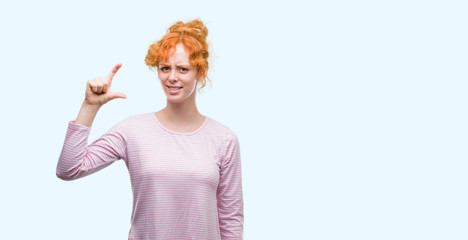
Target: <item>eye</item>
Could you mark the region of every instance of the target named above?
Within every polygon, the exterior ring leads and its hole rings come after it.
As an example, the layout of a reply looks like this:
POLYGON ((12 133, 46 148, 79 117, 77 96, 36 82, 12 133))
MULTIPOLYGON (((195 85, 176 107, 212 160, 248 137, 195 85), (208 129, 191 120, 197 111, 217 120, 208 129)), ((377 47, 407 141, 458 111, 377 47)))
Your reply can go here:
POLYGON ((178 69, 182 72, 188 72, 189 70, 190 69, 186 68, 183 67, 178 69))
POLYGON ((166 66, 162 66, 161 68, 160 66, 160 70, 164 72, 168 71, 169 69, 170 68, 166 66))

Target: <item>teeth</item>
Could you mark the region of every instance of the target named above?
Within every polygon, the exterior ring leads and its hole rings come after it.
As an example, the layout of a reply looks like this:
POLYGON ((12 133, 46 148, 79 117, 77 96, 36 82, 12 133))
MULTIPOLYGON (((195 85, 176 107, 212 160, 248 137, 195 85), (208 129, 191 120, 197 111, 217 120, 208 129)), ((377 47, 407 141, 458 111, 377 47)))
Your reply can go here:
POLYGON ((177 90, 181 88, 176 88, 168 87, 172 90, 177 90))

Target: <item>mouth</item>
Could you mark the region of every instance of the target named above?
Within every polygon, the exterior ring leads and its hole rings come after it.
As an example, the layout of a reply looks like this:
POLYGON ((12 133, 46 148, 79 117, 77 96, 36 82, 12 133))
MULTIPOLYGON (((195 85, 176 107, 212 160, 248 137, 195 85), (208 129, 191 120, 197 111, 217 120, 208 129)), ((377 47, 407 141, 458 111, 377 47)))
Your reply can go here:
POLYGON ((183 88, 181 87, 173 87, 167 86, 168 89, 171 94, 176 94, 183 88))
POLYGON ((182 88, 183 87, 175 87, 167 86, 169 89, 174 90, 178 90, 182 88))

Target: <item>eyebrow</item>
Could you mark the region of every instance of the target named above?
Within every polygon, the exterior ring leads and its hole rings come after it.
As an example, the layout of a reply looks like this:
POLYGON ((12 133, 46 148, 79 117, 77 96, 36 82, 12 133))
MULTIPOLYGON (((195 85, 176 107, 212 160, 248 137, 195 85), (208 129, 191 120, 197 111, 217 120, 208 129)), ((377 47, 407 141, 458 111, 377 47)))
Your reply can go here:
MULTIPOLYGON (((192 66, 190 65, 182 65, 178 64, 180 65, 176 65, 176 67, 180 67, 189 68, 192 66)), ((158 65, 169 66, 171 65, 166 63, 161 63, 158 65)))

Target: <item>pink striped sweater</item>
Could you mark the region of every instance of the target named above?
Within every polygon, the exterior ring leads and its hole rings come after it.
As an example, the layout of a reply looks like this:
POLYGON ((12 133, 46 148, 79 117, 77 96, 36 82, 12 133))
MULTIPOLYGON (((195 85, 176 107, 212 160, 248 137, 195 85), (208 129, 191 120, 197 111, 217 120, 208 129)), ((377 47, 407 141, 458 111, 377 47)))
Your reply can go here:
POLYGON ((243 239, 244 211, 240 151, 238 138, 229 128, 206 116, 202 127, 190 133, 172 131, 159 122, 154 112, 131 116, 121 121, 89 145, 87 143, 91 128, 69 120, 66 136, 56 169, 57 177, 64 180, 75 180, 96 172, 110 165, 116 160, 123 159, 130 174, 133 196, 133 208, 131 216, 131 226, 128 240, 220 240, 243 239))

